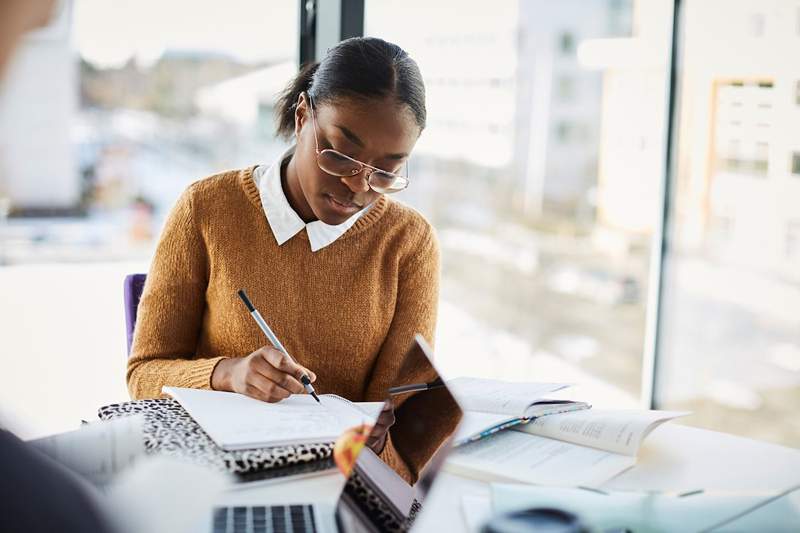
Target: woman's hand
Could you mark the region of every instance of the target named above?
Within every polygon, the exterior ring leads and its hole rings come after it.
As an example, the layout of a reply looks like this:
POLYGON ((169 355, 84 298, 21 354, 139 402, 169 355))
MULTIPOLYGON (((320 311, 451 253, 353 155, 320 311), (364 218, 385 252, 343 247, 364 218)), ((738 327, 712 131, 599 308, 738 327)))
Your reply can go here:
POLYGON ((379 415, 367 440, 366 444, 371 450, 377 454, 381 453, 385 447, 387 435, 390 428, 395 422, 395 417, 392 401, 387 401, 379 415))
POLYGON ((296 363, 283 353, 271 346, 265 346, 255 351, 246 357, 225 359, 221 360, 214 369, 211 379, 211 385, 213 389, 240 393, 260 400, 273 403, 278 402, 286 398, 291 394, 301 394, 306 391, 300 381, 301 374, 306 373, 311 381, 315 381, 316 377, 314 373, 296 363))

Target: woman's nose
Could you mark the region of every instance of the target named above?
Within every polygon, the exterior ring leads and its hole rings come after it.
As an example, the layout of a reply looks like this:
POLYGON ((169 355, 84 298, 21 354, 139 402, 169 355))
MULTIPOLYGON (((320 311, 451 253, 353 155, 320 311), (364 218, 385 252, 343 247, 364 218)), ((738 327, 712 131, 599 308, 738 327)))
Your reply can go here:
POLYGON ((359 173, 352 176, 343 176, 339 179, 353 192, 356 193, 369 191, 368 177, 364 169, 359 173))

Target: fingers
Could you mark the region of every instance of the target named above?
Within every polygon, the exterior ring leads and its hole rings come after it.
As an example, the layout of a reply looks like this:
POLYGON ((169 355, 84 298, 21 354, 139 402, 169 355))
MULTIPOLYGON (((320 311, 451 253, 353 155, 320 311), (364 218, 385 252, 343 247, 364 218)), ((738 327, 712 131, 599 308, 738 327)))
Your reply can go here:
POLYGON ((296 363, 284 353, 272 347, 265 347, 260 350, 265 360, 275 368, 285 373, 290 375, 299 381, 302 375, 306 374, 312 382, 316 380, 316 374, 296 363))
POLYGON ((290 396, 291 393, 271 380, 258 373, 253 372, 249 374, 245 385, 244 394, 249 396, 266 402, 273 403, 279 402, 284 399, 290 396))
POLYGON ((262 351, 259 357, 254 358, 254 363, 253 367, 254 371, 289 393, 298 394, 304 393, 305 389, 299 380, 291 375, 277 368, 267 360, 265 355, 262 351))
POLYGON ((312 383, 316 381, 316 374, 312 371, 307 368, 302 366, 303 365, 297 365, 302 368, 305 373, 309 378, 312 383))

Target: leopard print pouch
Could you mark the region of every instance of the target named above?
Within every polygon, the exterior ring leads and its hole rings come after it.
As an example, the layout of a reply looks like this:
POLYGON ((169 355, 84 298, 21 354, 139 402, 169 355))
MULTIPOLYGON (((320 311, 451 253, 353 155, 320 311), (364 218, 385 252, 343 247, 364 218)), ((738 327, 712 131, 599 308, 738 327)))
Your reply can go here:
POLYGON ((164 398, 130 401, 101 407, 98 411, 98 416, 102 421, 140 414, 144 415, 144 445, 147 452, 180 457, 205 466, 240 475, 307 464, 317 461, 330 467, 330 460, 334 443, 304 444, 231 451, 224 450, 215 443, 175 399, 164 398))

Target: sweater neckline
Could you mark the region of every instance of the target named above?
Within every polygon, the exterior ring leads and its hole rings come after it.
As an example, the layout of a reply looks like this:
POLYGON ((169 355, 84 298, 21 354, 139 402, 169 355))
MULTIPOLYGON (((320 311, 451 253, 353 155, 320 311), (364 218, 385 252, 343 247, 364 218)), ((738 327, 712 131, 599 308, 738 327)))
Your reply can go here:
MULTIPOLYGON (((337 240, 341 240, 360 233, 370 227, 380 219, 387 210, 391 201, 386 195, 381 195, 367 212, 358 219, 354 225, 337 240)), ((254 172, 258 165, 253 165, 240 171, 240 177, 239 181, 246 195, 252 204, 264 215, 264 208, 261 201, 259 189, 253 177, 254 172)), ((306 231, 301 231, 298 235, 305 240, 308 240, 308 235, 306 231)))

